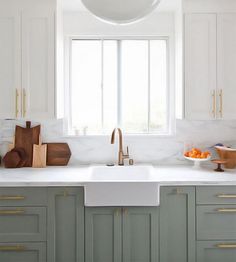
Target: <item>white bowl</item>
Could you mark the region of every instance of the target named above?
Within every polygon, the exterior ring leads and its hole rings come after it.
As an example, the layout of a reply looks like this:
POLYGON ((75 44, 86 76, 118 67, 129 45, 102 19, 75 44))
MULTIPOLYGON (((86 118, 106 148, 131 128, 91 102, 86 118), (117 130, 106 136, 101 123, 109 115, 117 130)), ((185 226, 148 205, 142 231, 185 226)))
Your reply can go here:
POLYGON ((194 162, 194 166, 192 167, 196 168, 200 168, 202 162, 205 162, 210 160, 211 159, 211 155, 207 158, 200 159, 198 158, 193 158, 184 156, 185 159, 189 160, 194 162))

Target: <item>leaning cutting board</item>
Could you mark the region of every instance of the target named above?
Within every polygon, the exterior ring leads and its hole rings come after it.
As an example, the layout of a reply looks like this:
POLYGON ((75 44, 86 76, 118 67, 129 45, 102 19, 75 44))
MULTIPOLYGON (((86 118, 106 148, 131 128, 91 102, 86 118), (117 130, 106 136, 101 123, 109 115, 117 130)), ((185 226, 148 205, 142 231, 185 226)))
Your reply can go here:
POLYGON ((70 159, 71 155, 71 151, 68 144, 66 143, 47 143, 47 165, 50 166, 66 166, 68 163, 70 159))
POLYGON ((32 167, 35 168, 42 168, 46 167, 46 162, 47 150, 47 146, 46 144, 42 145, 42 140, 40 135, 39 138, 39 143, 38 145, 36 144, 33 145, 33 156, 32 167))
POLYGON ((15 131, 15 147, 18 148, 23 148, 28 156, 28 158, 25 164, 24 163, 24 167, 32 167, 33 151, 33 145, 35 144, 39 144, 40 126, 41 125, 36 126, 31 128, 31 123, 32 122, 28 121, 26 123, 26 128, 24 128, 20 126, 16 126, 15 131))

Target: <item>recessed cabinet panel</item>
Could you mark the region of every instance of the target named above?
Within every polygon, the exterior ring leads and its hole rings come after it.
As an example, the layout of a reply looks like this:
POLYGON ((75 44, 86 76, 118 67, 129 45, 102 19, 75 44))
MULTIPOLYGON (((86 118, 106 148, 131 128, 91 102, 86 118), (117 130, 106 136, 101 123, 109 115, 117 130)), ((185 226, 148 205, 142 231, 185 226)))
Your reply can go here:
POLYGON ((236 240, 235 242, 225 241, 216 241, 212 242, 206 241, 199 241, 197 244, 197 262, 235 262, 236 260, 236 240))
POLYGON ((22 15, 22 88, 22 113, 23 117, 38 118, 49 118, 54 116, 54 17, 53 13, 38 10, 37 12, 23 12, 22 15))
POLYGON ((0 13, 0 118, 14 118, 20 116, 20 98, 19 89, 21 88, 20 63, 21 54, 20 51, 21 46, 20 39, 20 14, 16 12, 8 10, 2 10, 1 8, 0 13))
POLYGON ((235 86, 236 80, 236 14, 221 14, 217 16, 217 80, 217 85, 218 107, 218 114, 220 118, 229 119, 236 119, 236 90, 235 86))
POLYGON ((212 14, 191 14, 185 16, 185 115, 187 119, 196 120, 209 120, 217 117, 216 106, 216 29, 216 15, 212 14))

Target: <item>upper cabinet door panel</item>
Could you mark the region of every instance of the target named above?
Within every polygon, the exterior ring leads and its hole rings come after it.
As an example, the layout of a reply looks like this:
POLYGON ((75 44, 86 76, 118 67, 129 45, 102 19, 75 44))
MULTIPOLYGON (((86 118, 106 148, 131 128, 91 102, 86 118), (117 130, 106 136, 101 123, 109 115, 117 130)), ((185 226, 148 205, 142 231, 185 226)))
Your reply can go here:
POLYGON ((22 87, 22 113, 23 117, 38 118, 47 118, 54 117, 54 13, 49 11, 41 10, 31 12, 30 10, 22 12, 22 87))
POLYGON ((191 14, 185 16, 185 115, 187 119, 194 120, 205 120, 214 119, 216 116, 215 112, 216 108, 214 97, 216 88, 216 15, 212 14, 191 14))
POLYGON ((229 119, 236 119, 236 57, 236 14, 219 14, 217 22, 217 37, 218 67, 217 77, 218 99, 218 113, 220 118, 229 119))
POLYGON ((20 47, 21 49, 20 40, 20 14, 13 10, 12 11, 8 10, 1 10, 0 13, 0 118, 13 118, 19 116, 19 112, 16 112, 17 106, 20 111, 20 105, 19 96, 17 100, 16 95, 17 89, 21 88, 20 60, 21 56, 20 47))

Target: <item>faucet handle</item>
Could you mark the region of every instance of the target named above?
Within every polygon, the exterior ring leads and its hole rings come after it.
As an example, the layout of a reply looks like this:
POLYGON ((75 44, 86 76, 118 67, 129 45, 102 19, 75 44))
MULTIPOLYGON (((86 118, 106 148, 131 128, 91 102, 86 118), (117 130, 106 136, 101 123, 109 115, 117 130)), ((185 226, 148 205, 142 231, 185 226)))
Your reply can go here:
POLYGON ((127 154, 129 157, 129 147, 127 145, 127 154))

